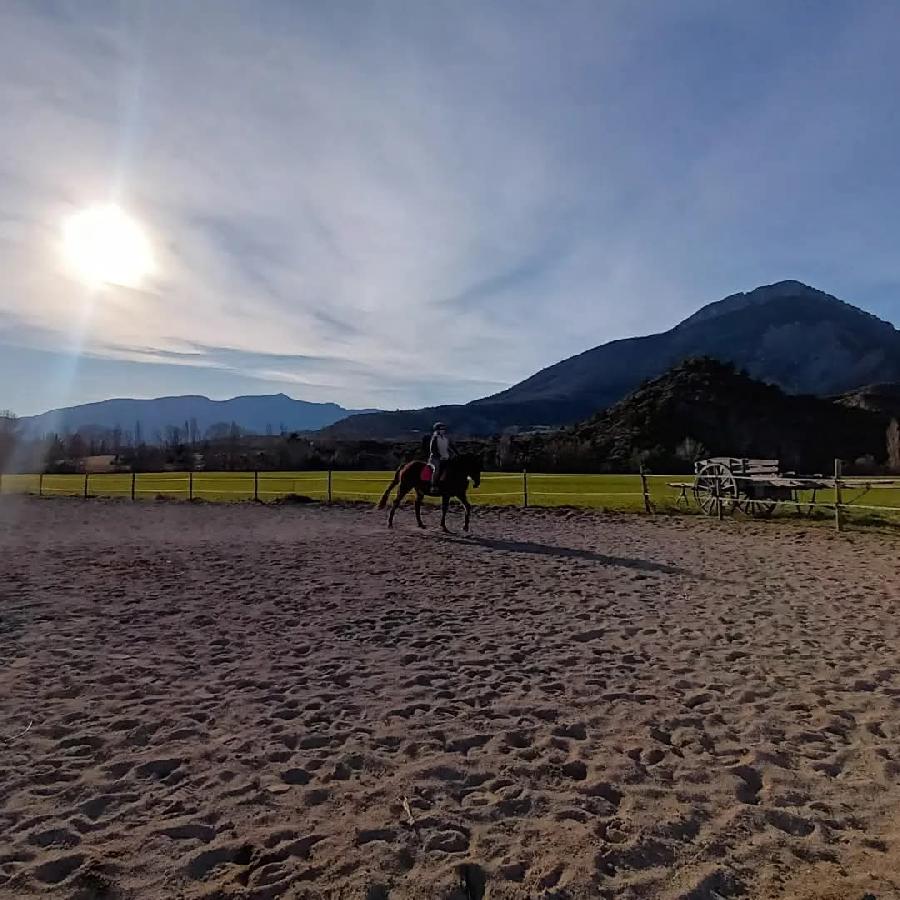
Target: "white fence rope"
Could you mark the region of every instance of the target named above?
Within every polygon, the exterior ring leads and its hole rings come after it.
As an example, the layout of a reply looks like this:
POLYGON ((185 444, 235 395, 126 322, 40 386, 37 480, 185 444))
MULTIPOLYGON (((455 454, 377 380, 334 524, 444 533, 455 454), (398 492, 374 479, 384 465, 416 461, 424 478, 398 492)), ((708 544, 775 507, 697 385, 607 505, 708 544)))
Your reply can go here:
MULTIPOLYGON (((316 470, 304 472, 203 472, 178 474, 156 473, 96 473, 87 475, 47 474, 43 476, 30 474, 0 475, 0 493, 28 493, 88 495, 90 488, 110 494, 157 495, 271 497, 286 496, 299 490, 335 500, 381 497, 381 485, 393 478, 392 470, 370 474, 339 471, 316 470), (356 490, 355 485, 379 485, 379 490, 356 490), (71 487, 60 483, 72 479, 71 487)), ((524 504, 531 499, 554 497, 566 504, 569 498, 645 498, 652 503, 689 504, 688 491, 695 494, 697 481, 672 482, 678 475, 644 474, 645 483, 664 481, 667 489, 662 495, 659 489, 626 491, 540 490, 555 482, 563 486, 566 481, 590 481, 602 474, 536 473, 508 473, 484 473, 481 482, 506 483, 512 490, 477 492, 472 499, 520 498, 524 504)), ((817 492, 835 492, 835 480, 827 476, 806 477, 772 475, 771 479, 788 483, 771 485, 814 496, 785 499, 722 495, 711 498, 725 509, 758 504, 775 508, 791 507, 801 512, 822 509, 836 511, 835 500, 815 498, 817 492)), ((900 479, 882 476, 847 476, 839 478, 840 489, 847 492, 857 492, 857 501, 873 490, 885 491, 900 488, 900 479)), ((836 509, 846 512, 856 510, 879 513, 900 513, 900 506, 876 505, 843 500, 836 509)), ((710 473, 702 478, 738 484, 742 481, 766 481, 767 477, 710 473)), ((635 474, 606 477, 637 482, 642 476, 635 474)))

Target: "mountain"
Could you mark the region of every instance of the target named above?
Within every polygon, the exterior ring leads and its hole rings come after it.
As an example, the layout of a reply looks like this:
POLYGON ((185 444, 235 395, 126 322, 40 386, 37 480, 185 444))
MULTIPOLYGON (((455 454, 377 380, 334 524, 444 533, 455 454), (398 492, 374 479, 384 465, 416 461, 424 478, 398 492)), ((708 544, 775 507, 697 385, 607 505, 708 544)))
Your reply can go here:
POLYGON ((806 472, 830 472, 835 458, 853 461, 867 456, 880 463, 887 457, 886 435, 889 418, 883 414, 808 395, 788 395, 776 386, 765 384, 737 371, 733 365, 707 358, 687 360, 660 377, 652 379, 607 410, 582 423, 547 436, 520 440, 533 468, 550 471, 573 466, 577 471, 604 470, 619 472, 633 470, 641 461, 656 471, 691 470, 694 459, 713 455, 780 459, 784 469, 806 472))
POLYGON ((900 333, 890 324, 836 298, 797 281, 784 281, 712 302, 667 332, 606 343, 550 366, 503 392, 460 406, 442 406, 429 409, 379 413, 351 417, 328 429, 330 435, 346 437, 396 437, 429 428, 434 419, 445 419, 456 434, 488 434, 511 426, 562 425, 582 420, 621 399, 648 378, 654 378, 685 359, 706 356, 730 362, 760 381, 776 385, 788 393, 841 394, 872 383, 900 381, 900 333))
POLYGON ((264 434, 270 427, 277 435, 282 426, 288 431, 306 431, 319 429, 354 413, 334 403, 314 403, 293 399, 283 394, 272 395, 244 396, 218 401, 202 396, 185 395, 152 399, 113 399, 54 410, 39 415, 21 418, 21 424, 27 434, 38 436, 55 432, 60 433, 118 428, 133 435, 138 423, 144 440, 151 444, 171 426, 182 428, 192 424, 201 438, 211 426, 235 423, 244 431, 254 434, 264 434))

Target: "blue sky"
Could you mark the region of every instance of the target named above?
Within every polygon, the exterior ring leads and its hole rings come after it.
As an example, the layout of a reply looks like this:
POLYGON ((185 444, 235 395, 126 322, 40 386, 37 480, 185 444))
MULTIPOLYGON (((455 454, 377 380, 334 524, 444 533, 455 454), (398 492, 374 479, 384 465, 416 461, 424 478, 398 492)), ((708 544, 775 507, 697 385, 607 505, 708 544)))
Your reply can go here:
POLYGON ((390 2, 237 2, 202 0, 180 3, 6 0, 0 13, 0 404, 21 414, 113 396, 267 393, 385 408, 464 401, 496 391, 566 356, 611 339, 666 329, 708 301, 785 278, 799 279, 900 323, 900 166, 900 6, 887 2, 668 2, 390 2), (144 225, 157 265, 141 288, 86 289, 61 262, 60 223, 80 208, 115 201, 144 225))

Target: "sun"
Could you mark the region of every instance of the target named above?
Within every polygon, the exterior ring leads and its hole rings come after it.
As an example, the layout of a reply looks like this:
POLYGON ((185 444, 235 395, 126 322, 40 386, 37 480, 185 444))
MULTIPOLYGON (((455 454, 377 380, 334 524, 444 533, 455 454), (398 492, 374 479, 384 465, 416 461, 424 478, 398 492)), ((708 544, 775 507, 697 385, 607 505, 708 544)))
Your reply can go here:
POLYGON ((153 270, 153 258, 150 244, 140 225, 116 205, 107 205, 87 208, 67 218, 63 227, 63 242, 66 258, 79 277, 94 286, 111 284, 135 288, 153 270))

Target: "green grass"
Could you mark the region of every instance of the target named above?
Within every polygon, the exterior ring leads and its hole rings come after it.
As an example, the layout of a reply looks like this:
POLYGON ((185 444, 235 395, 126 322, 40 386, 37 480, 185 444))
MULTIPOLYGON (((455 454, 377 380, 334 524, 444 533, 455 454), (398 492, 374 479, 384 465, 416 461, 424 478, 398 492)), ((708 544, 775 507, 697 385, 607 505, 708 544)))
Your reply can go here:
MULTIPOLYGON (((291 495, 302 495, 318 501, 328 498, 328 472, 260 472, 256 481, 253 472, 139 473, 135 480, 135 500, 152 500, 162 497, 177 500, 196 499, 208 501, 247 501, 257 495, 261 501, 270 502, 291 495)), ((642 511, 644 507, 640 477, 636 475, 553 475, 529 474, 527 480, 528 506, 554 507, 569 506, 625 511, 642 511)), ((42 493, 48 496, 84 496, 85 475, 12 475, 6 474, 0 483, 2 493, 42 493)), ((331 491, 333 500, 376 501, 393 477, 392 471, 332 473, 331 491)), ((485 473, 480 487, 470 491, 470 497, 476 505, 522 506, 524 501, 522 473, 485 473)), ((669 482, 692 482, 691 476, 647 476, 651 502, 658 511, 698 511, 689 490, 690 505, 678 504, 680 490, 669 486, 669 482)), ((867 492, 850 485, 843 490, 843 503, 877 507, 900 507, 900 488, 874 488, 867 492)), ((96 474, 88 476, 88 496, 131 498, 132 480, 131 474, 96 474)), ((831 516, 832 490, 821 490, 815 497, 822 515, 831 516)), ((794 505, 779 507, 777 515, 797 515, 794 505)), ((873 511, 860 509, 849 515, 871 516, 873 511)), ((803 501, 812 500, 811 495, 803 495, 803 501)))

